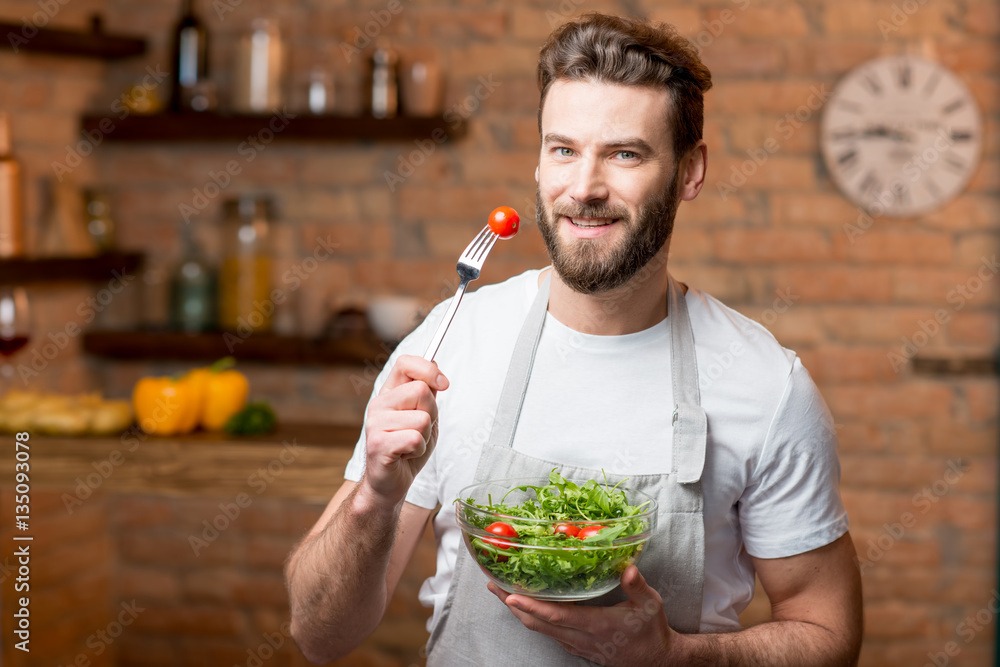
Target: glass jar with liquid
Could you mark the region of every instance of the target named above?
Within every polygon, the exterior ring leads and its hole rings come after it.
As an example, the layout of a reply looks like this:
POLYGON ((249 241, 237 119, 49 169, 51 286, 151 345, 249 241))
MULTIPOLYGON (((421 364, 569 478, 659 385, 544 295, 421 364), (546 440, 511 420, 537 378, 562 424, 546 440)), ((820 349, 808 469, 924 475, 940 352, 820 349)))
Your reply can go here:
POLYGON ((237 199, 231 199, 224 202, 223 256, 219 274, 219 324, 221 328, 242 333, 249 331, 267 331, 271 329, 274 304, 270 301, 272 261, 269 245, 269 236, 273 215, 273 204, 271 198, 260 196, 244 196, 237 199))

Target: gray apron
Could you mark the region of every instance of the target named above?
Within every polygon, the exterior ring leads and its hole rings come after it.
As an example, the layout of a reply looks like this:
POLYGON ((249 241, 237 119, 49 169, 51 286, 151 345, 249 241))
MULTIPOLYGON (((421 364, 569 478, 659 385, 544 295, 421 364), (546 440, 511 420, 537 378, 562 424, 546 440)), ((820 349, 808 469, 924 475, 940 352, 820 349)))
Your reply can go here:
MULTIPOLYGON (((707 419, 701 406, 693 335, 683 293, 678 283, 670 276, 668 292, 672 386, 674 396, 672 470, 664 474, 606 475, 612 485, 627 477, 627 486, 643 491, 658 500, 657 528, 638 566, 647 583, 661 593, 670 627, 685 634, 699 632, 704 584, 704 533, 702 477, 706 454, 707 419)), ((460 667, 523 664, 551 666, 588 665, 592 662, 568 653, 550 637, 526 629, 502 602, 486 589, 487 579, 462 543, 442 614, 428 641, 428 667, 460 667)), ((546 477, 555 466, 569 480, 604 479, 603 470, 563 465, 513 450, 513 439, 547 309, 550 280, 547 276, 521 328, 501 394, 493 430, 482 452, 475 475, 475 482, 514 477, 546 477)), ((620 587, 603 596, 581 603, 609 606, 627 599, 620 587)), ((441 511, 454 511, 451 505, 441 511)))

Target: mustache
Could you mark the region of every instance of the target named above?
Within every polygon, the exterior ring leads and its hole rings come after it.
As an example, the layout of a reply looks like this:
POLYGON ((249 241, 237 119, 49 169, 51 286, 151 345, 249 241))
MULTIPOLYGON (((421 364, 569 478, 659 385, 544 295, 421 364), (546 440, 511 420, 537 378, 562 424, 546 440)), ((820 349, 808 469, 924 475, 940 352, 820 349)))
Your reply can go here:
POLYGON ((629 219, 630 215, 627 208, 619 206, 613 206, 605 204, 591 205, 581 204, 555 204, 552 209, 553 216, 562 216, 574 218, 600 218, 629 219))

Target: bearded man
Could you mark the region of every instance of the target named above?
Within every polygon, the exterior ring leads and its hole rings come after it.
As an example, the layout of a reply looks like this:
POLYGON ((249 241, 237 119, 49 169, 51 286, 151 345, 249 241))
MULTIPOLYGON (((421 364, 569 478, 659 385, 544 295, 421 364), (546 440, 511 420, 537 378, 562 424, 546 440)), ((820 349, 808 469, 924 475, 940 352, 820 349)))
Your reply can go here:
POLYGON ((697 197, 705 180, 708 148, 702 139, 703 95, 712 82, 692 46, 668 26, 594 13, 555 30, 541 51, 539 64, 541 149, 536 174, 538 223, 553 264, 478 290, 464 302, 434 362, 420 358, 448 304, 442 304, 399 347, 376 382, 362 434, 342 487, 288 562, 293 636, 307 657, 318 664, 348 653, 375 629, 427 522, 433 521, 438 547, 437 572, 421 587, 420 599, 435 610, 429 624, 428 665, 843 665, 856 663, 862 637, 860 577, 838 486, 840 473, 832 418, 800 360, 756 323, 669 274, 666 263, 678 205, 697 197), (548 475, 554 467, 569 479, 621 479, 658 500, 658 526, 641 561, 623 571, 620 589, 584 604, 548 602, 502 591, 485 578, 463 544, 452 504, 465 486, 484 480, 548 475), (772 621, 743 629, 737 617, 753 597, 756 574, 771 601, 772 621))

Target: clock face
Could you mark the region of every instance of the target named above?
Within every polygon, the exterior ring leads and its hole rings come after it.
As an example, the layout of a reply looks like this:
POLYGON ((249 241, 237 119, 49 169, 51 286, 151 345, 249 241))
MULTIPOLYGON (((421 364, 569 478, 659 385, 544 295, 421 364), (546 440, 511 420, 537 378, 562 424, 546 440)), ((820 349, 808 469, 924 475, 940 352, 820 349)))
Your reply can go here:
POLYGON ((873 60, 851 71, 838 83, 826 105, 821 124, 821 147, 827 167, 840 190, 852 201, 873 216, 912 217, 940 207, 962 192, 978 165, 982 141, 980 113, 970 92, 955 75, 939 65, 913 56, 891 56, 873 60))

